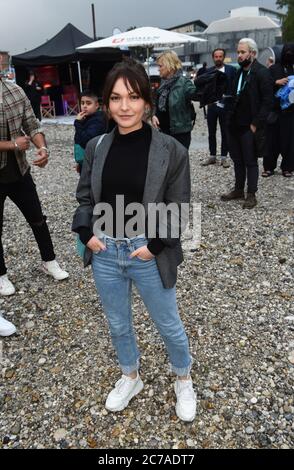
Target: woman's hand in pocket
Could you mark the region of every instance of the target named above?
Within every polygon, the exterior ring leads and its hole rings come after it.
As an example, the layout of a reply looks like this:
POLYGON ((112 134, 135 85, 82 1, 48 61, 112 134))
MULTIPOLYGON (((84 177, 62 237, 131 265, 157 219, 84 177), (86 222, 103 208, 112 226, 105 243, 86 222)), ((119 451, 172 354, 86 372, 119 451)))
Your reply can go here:
POLYGON ((91 251, 95 253, 101 251, 101 250, 104 251, 106 250, 106 246, 95 236, 93 236, 89 241, 87 244, 87 246, 91 251))
POLYGON ((131 253, 130 258, 132 258, 136 257, 142 260, 147 261, 148 261, 154 258, 155 257, 149 250, 146 245, 137 249, 133 252, 131 253))

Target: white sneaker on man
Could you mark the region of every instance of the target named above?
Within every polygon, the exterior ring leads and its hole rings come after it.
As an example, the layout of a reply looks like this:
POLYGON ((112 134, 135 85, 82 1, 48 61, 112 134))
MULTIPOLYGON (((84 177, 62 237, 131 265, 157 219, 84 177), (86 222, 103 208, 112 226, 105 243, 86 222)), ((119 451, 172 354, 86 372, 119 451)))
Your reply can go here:
POLYGON ((196 394, 193 388, 193 384, 191 378, 188 380, 181 380, 177 379, 174 385, 174 389, 176 394, 177 399, 176 408, 176 413, 179 418, 184 421, 190 422, 194 420, 196 415, 196 394))
POLYGON ((116 382, 115 387, 109 394, 106 401, 105 406, 106 409, 113 412, 120 411, 127 407, 130 400, 142 390, 144 386, 139 374, 137 374, 137 378, 133 379, 123 374, 121 378, 116 382))
POLYGON ((64 270, 62 270, 56 260, 45 262, 43 260, 42 264, 42 268, 45 273, 51 276, 56 280, 60 281, 65 279, 69 277, 69 273, 64 270))
POLYGON ((16 331, 16 327, 10 322, 4 319, 0 313, 0 336, 4 337, 9 336, 15 333, 16 331))
POLYGON ((6 296, 13 295, 15 292, 15 288, 12 283, 8 278, 7 274, 0 276, 0 294, 6 296))

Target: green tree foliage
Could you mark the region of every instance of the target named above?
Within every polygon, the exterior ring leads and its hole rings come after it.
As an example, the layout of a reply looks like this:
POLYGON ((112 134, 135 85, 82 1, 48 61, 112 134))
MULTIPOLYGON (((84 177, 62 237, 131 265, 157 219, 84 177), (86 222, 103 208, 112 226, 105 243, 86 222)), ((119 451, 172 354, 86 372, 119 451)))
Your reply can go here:
POLYGON ((278 0, 276 1, 278 8, 282 8, 286 7, 287 8, 287 12, 286 17, 283 23, 283 41, 286 42, 294 42, 294 0, 278 0))

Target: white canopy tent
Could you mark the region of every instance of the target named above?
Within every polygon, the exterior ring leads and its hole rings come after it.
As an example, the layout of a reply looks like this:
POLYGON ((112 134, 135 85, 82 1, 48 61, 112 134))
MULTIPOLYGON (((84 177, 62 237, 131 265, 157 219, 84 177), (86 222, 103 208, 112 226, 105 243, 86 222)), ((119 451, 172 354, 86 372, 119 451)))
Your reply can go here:
POLYGON ((110 47, 119 48, 124 46, 131 47, 143 47, 147 49, 147 63, 149 64, 150 47, 157 46, 175 45, 189 43, 204 42, 207 40, 194 37, 186 34, 182 34, 153 27, 141 27, 100 40, 79 47, 78 50, 83 50, 110 47))

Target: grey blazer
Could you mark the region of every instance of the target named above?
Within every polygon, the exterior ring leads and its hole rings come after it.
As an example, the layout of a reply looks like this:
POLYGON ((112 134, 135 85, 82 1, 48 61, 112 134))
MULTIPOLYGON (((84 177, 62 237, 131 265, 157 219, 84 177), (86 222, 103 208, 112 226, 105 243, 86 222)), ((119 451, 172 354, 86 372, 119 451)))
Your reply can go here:
MULTIPOLYGON (((187 149, 173 138, 152 129, 152 137, 150 147, 147 172, 142 202, 147 215, 149 203, 158 203, 163 202, 167 203, 190 203, 190 177, 189 158, 187 149)), ((101 192, 103 167, 114 138, 115 128, 111 133, 107 134, 95 151, 99 136, 89 141, 87 146, 81 175, 76 194, 79 205, 74 215, 72 227, 73 232, 78 232, 80 227, 88 227, 92 229, 95 221, 93 210, 96 204, 100 202, 101 192)), ((179 238, 165 238, 161 239, 165 246, 160 254, 156 256, 156 260, 160 275, 165 289, 174 287, 177 277, 177 267, 183 260, 183 254, 179 238)), ((84 258, 84 267, 91 263, 92 251, 86 247, 84 258)))

